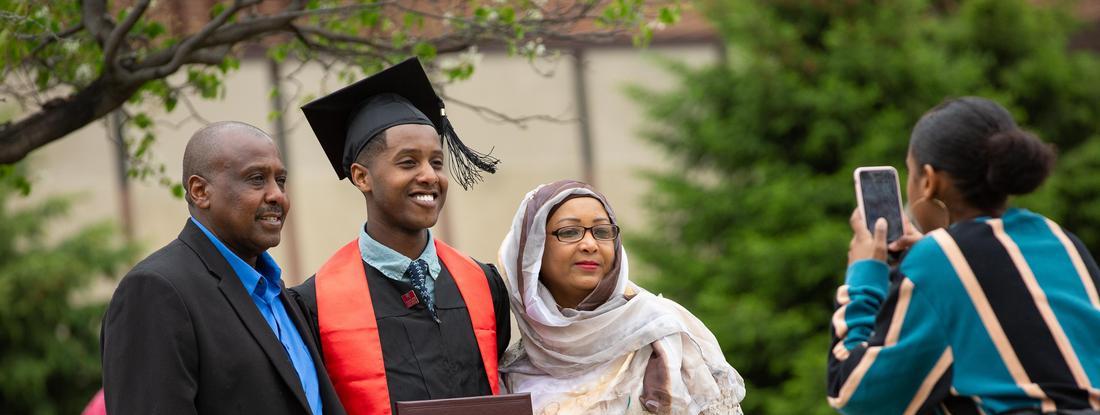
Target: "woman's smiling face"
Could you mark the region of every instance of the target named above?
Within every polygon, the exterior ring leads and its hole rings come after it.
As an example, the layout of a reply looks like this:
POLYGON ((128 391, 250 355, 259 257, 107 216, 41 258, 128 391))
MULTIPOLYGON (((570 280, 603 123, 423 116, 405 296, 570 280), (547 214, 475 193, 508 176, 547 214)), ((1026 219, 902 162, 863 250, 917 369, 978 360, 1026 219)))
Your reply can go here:
POLYGON ((580 240, 575 242, 562 242, 553 233, 562 228, 572 226, 590 227, 598 225, 611 225, 612 223, 605 209, 600 201, 591 197, 577 197, 562 203, 547 222, 545 246, 540 275, 540 280, 548 289, 560 307, 575 308, 598 284, 606 275, 613 263, 615 252, 615 240, 597 240, 591 230, 584 232, 580 240))

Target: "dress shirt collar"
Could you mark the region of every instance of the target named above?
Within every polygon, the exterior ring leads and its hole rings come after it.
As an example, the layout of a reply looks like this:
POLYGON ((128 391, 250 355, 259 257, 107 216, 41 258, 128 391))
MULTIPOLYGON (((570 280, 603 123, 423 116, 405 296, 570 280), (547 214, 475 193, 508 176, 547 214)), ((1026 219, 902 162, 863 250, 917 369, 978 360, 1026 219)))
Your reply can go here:
POLYGON ((257 295, 269 302, 279 294, 282 288, 281 275, 281 269, 266 250, 258 256, 255 269, 224 245, 217 237, 195 218, 191 217, 191 221, 204 233, 229 264, 250 295, 257 295), (265 283, 260 285, 262 279, 265 283))
MULTIPOLYGON (((404 274, 413 260, 380 243, 374 239, 366 232, 367 224, 360 228, 359 246, 362 258, 367 264, 379 270, 384 275, 389 278, 400 281, 405 281, 404 274)), ((417 259, 424 260, 428 265, 430 276, 434 281, 441 272, 441 265, 436 252, 433 234, 428 228, 427 244, 421 254, 417 259)))

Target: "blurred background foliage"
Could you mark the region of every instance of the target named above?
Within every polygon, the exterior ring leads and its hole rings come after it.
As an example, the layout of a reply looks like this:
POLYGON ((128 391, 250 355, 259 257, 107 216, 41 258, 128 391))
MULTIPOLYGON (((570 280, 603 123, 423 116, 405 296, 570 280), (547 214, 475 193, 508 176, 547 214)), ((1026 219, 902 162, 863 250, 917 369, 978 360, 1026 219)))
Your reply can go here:
MULTIPOLYGON (((2 174, 0 178, 0 305, 0 388, 0 414, 78 414, 100 386, 99 326, 105 306, 100 299, 87 299, 89 291, 96 282, 121 274, 122 268, 135 259, 136 247, 118 242, 116 227, 109 223, 95 224, 58 235, 52 232, 70 209, 73 198, 52 197, 30 204, 21 194, 29 189, 19 174, 2 174)), ((13 165, 4 169, 17 169, 21 165, 13 165)))
MULTIPOLYGON (((305 63, 316 65, 346 84, 414 55, 449 83, 468 79, 474 72, 478 45, 502 48, 507 54, 530 60, 559 53, 551 41, 562 45, 604 42, 625 36, 638 46, 649 44, 656 28, 674 24, 680 19, 680 0, 589 0, 573 2, 549 2, 545 0, 481 0, 459 1, 314 0, 306 1, 218 0, 214 1, 90 0, 74 1, 0 0, 0 139, 0 164, 13 164, 38 149, 116 111, 134 134, 121 138, 130 177, 159 182, 182 198, 182 184, 167 175, 163 162, 154 156, 157 126, 166 124, 154 109, 170 113, 180 108, 196 117, 193 101, 224 99, 229 88, 227 77, 238 70, 247 50, 261 51, 274 62, 291 64, 282 77, 293 81, 305 63), (209 4, 208 17, 187 14, 180 10, 198 10, 209 4), (4 106, 15 104, 20 112, 15 120, 4 106), (190 2, 195 8, 179 6, 190 2), (447 53, 449 59, 435 59, 447 53)), ((315 97, 303 95, 296 104, 304 104, 315 97)), ((268 118, 280 118, 282 111, 272 110, 268 118)))
POLYGON ((651 272, 652 288, 686 305, 715 332, 729 360, 747 380, 746 414, 833 414, 825 400, 825 370, 834 290, 842 282, 850 233, 847 220, 855 206, 852 170, 862 165, 893 165, 904 176, 909 130, 923 113, 947 97, 977 95, 993 98, 1012 110, 1019 123, 1060 148, 1060 163, 1051 180, 1036 194, 1009 202, 1044 213, 1079 235, 1088 247, 1100 247, 1100 139, 1100 58, 1068 49, 1068 38, 1078 26, 1065 8, 1019 0, 774 1, 710 0, 698 4, 721 32, 726 54, 715 64, 697 70, 678 62, 666 62, 667 69, 679 77, 679 85, 669 93, 633 87, 632 95, 647 108, 650 123, 642 133, 673 160, 674 169, 646 174, 655 187, 648 199, 654 230, 628 241, 651 272))

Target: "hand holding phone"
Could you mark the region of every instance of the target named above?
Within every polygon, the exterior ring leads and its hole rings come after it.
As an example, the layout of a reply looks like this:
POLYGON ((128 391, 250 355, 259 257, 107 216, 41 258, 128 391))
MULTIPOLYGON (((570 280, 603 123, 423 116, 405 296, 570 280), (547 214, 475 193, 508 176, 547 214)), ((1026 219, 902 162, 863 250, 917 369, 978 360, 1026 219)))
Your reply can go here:
POLYGON ((902 207, 900 195, 900 186, 897 173, 893 167, 886 166, 858 167, 854 172, 854 176, 858 208, 862 214, 868 229, 872 234, 874 223, 880 218, 885 218, 887 222, 887 242, 892 243, 903 236, 904 231, 902 207))
POLYGON ((886 240, 886 222, 884 218, 879 218, 877 222, 869 226, 865 223, 862 211, 857 207, 853 211, 849 221, 853 234, 848 253, 848 262, 849 266, 858 261, 868 259, 878 260, 890 264, 893 259, 895 263, 897 259, 891 257, 886 240))

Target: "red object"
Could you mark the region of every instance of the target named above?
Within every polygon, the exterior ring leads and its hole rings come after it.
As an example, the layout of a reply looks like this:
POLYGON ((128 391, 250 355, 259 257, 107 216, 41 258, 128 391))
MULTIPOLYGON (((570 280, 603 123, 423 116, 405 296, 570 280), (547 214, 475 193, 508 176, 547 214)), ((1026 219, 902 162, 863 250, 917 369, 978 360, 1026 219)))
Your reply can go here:
MULTIPOLYGON (((358 242, 353 240, 335 253, 316 274, 318 320, 326 368, 348 415, 392 415, 377 324, 359 249, 358 242)), ((469 312, 474 332, 493 394, 499 394, 497 356, 495 313, 486 275, 473 260, 437 239, 435 245, 439 258, 453 277, 469 312)))
POLYGON ((93 397, 81 413, 81 415, 106 415, 104 393, 101 388, 93 397))
POLYGON ((419 301, 414 291, 410 291, 406 293, 401 297, 404 303, 407 308, 411 308, 420 302, 419 301))

